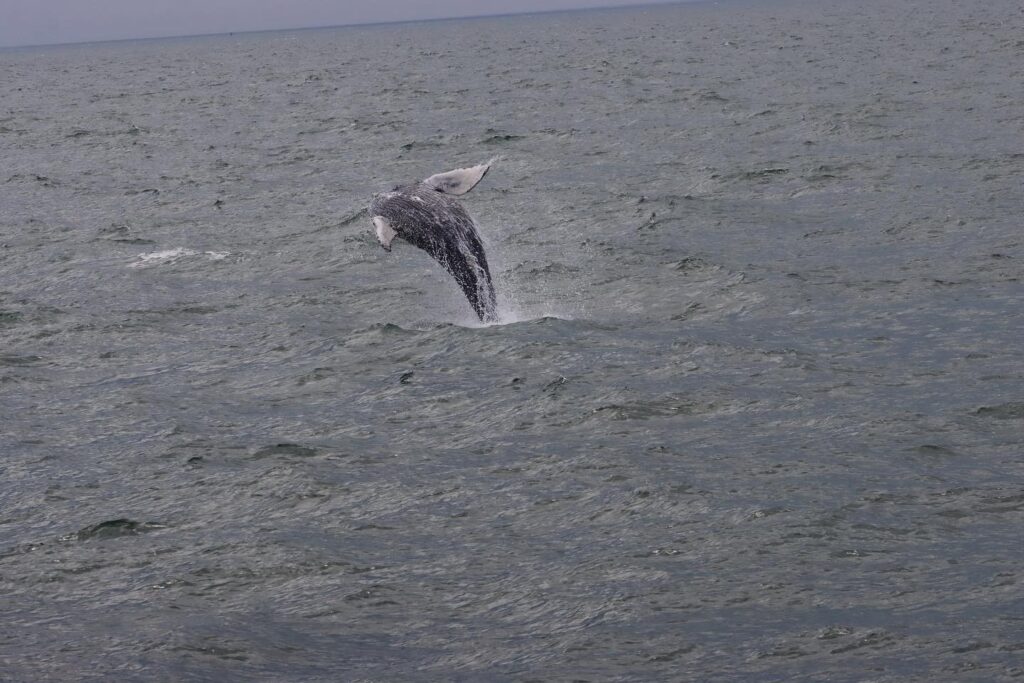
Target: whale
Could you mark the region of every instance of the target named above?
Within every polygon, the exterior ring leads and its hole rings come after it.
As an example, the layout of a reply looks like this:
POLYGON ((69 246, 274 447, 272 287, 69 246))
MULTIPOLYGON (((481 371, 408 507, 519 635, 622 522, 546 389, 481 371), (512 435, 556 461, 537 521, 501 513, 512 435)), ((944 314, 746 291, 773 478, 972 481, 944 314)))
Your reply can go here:
POLYGON ((394 240, 398 238, 428 253, 454 278, 481 322, 487 323, 497 321, 496 294, 489 266, 477 226, 457 198, 469 192, 482 180, 495 160, 484 163, 432 175, 421 181, 395 186, 392 190, 374 194, 369 209, 376 236, 381 246, 390 253, 394 240))

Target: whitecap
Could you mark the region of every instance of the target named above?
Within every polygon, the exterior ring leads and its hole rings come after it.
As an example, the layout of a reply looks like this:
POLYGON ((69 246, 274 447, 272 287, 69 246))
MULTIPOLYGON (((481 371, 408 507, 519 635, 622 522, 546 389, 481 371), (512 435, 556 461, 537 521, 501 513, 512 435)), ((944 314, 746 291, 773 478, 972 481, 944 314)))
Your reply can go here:
POLYGON ((182 258, 201 255, 211 260, 218 261, 227 258, 231 252, 206 251, 201 253, 194 250, 183 247, 178 248, 163 250, 147 253, 140 253, 135 261, 129 264, 128 267, 135 268, 140 268, 175 262, 182 258))

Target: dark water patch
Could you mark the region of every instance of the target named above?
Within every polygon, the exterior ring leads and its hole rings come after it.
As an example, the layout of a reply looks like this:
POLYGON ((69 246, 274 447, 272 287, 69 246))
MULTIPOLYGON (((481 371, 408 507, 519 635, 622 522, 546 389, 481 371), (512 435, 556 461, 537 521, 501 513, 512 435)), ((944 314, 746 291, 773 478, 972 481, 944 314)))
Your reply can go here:
POLYGON ((521 263, 512 268, 512 272, 522 275, 531 276, 542 276, 570 274, 579 272, 580 268, 576 266, 558 262, 553 262, 536 265, 534 261, 529 263, 521 263))
POLYGON ((781 514, 792 512, 792 509, 784 506, 771 506, 773 507, 760 508, 746 516, 746 521, 755 521, 781 514))
POLYGON ((987 496, 982 500, 982 504, 977 507, 975 511, 989 513, 996 513, 1000 514, 1010 512, 1019 512, 1024 510, 1024 493, 1014 493, 1016 494, 1005 495, 987 496))
POLYGON ((862 649, 867 648, 874 650, 887 648, 895 646, 900 639, 898 636, 884 631, 870 631, 861 635, 854 633, 852 641, 829 650, 829 654, 840 654, 862 649))
POLYGON ((697 415, 710 413, 720 409, 718 405, 670 395, 653 399, 608 404, 597 407, 592 411, 595 415, 605 418, 618 421, 625 420, 644 420, 685 415, 697 415))
POLYGON ((855 628, 839 625, 828 627, 818 632, 815 637, 819 640, 834 640, 851 635, 855 632, 855 628))
POLYGON ((132 124, 128 127, 123 129, 113 130, 93 130, 81 128, 76 128, 65 135, 65 139, 78 139, 92 137, 112 137, 125 135, 132 136, 138 135, 146 131, 132 124))
MULTIPOLYGON (((221 307, 198 305, 184 305, 167 311, 164 313, 178 313, 198 315, 204 315, 218 312, 223 309, 221 307)), ((230 305, 225 308, 232 308, 230 305)))
POLYGON ((21 173, 17 173, 8 177, 7 182, 9 183, 17 181, 27 181, 38 184, 44 187, 54 187, 59 185, 59 183, 47 176, 34 173, 29 173, 25 174, 21 173))
POLYGON ((196 303, 180 303, 178 304, 157 309, 137 309, 126 311, 126 313, 132 316, 141 316, 144 318, 174 318, 181 315, 207 315, 238 307, 238 304, 227 304, 220 306, 213 306, 196 303))
POLYGON ((789 169, 781 167, 772 167, 742 172, 733 177, 745 180, 766 180, 772 177, 787 174, 789 173, 789 169))
POLYGON ((127 237, 125 238, 113 238, 109 240, 113 242, 136 245, 151 245, 156 243, 153 240, 135 237, 127 237))
POLYGON ((335 376, 336 372, 334 368, 330 367, 320 367, 312 369, 312 371, 304 375, 297 380, 297 386, 303 386, 312 383, 317 383, 335 376))
POLYGON ((365 328, 357 329, 352 333, 356 336, 370 336, 400 338, 405 338, 417 335, 420 331, 403 327, 393 323, 376 323, 365 328))
POLYGON ((559 376, 554 379, 546 383, 543 388, 542 391, 549 394, 556 394, 569 384, 569 380, 563 376, 559 376))
POLYGON ((438 138, 433 140, 414 140, 400 146, 400 149, 404 152, 408 152, 434 148, 438 148, 443 146, 444 142, 438 138))
POLYGON ((60 538, 64 541, 104 540, 128 536, 134 536, 166 528, 166 525, 152 522, 140 522, 124 518, 119 518, 98 523, 85 528, 73 534, 60 538))
POLYGON ((1007 420, 1024 419, 1024 402, 1012 402, 994 406, 984 406, 974 411, 973 414, 980 417, 1003 420, 1007 420))
POLYGON ((180 653, 186 655, 192 654, 221 660, 241 662, 249 661, 251 655, 247 647, 241 643, 237 644, 225 638, 207 637, 202 639, 201 643, 174 646, 170 648, 171 652, 180 653))
POLYGON ((579 134, 579 130, 575 128, 560 129, 552 128, 542 128, 536 131, 538 134, 550 137, 562 139, 570 138, 579 134))
POLYGON ((656 229, 677 228, 683 226, 684 221, 681 217, 665 216, 659 218, 656 213, 652 212, 641 225, 637 226, 637 231, 651 231, 656 229))
POLYGON ((281 443, 262 447, 255 451, 253 457, 258 459, 267 458, 291 457, 308 458, 315 457, 319 452, 317 449, 292 443, 281 443))
POLYGON ((675 270, 685 273, 690 273, 709 270, 716 271, 722 270, 721 266, 707 261, 699 257, 689 257, 667 264, 675 270))
POLYGON ((155 244, 154 240, 146 238, 140 237, 129 225, 121 223, 111 223, 109 227, 101 229, 99 233, 100 238, 118 243, 138 245, 142 245, 155 244))
POLYGON ((705 307, 698 302, 690 302, 686 302, 683 306, 683 310, 670 316, 671 321, 685 321, 693 318, 701 314, 705 307))
POLYGON ((729 101, 726 97, 724 97, 714 90, 707 90, 696 93, 699 101, 711 103, 725 103, 729 101))
POLYGON ((480 144, 490 146, 504 145, 519 140, 524 139, 524 136, 510 133, 505 133, 491 129, 488 129, 485 133, 485 137, 481 139, 480 144))
POLYGON ((22 354, 0 353, 0 366, 31 366, 40 364, 43 360, 42 357, 32 354, 22 354))
POLYGON ((960 455, 954 449, 944 446, 932 444, 924 444, 911 449, 911 452, 921 455, 931 457, 952 457, 960 455))
POLYGON ((453 332, 464 329, 454 325, 433 325, 426 329, 415 329, 389 323, 378 323, 365 328, 351 331, 343 339, 337 340, 340 346, 362 354, 379 353, 384 347, 389 350, 388 359, 396 362, 408 360, 417 348, 437 343, 450 337, 453 332))

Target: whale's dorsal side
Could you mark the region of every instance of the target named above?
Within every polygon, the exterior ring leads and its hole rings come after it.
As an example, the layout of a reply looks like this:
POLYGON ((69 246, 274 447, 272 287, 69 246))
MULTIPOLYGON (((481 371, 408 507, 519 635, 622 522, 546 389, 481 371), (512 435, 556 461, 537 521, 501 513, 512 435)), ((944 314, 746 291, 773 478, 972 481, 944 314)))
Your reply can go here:
POLYGON ((487 162, 473 167, 457 169, 433 175, 423 180, 424 184, 440 192, 456 196, 465 194, 475 187, 482 179, 489 169, 491 164, 496 160, 492 159, 487 162))

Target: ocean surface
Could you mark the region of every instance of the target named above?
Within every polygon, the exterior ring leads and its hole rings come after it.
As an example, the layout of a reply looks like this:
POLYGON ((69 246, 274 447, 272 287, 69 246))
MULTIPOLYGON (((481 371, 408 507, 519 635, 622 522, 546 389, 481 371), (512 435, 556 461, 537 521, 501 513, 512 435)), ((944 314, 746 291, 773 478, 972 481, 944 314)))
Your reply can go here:
POLYGON ((1024 679, 1024 11, 1018 2, 776 0, 719 3, 0 51, 0 681, 996 681, 1024 679), (499 288, 501 324, 481 326, 453 281, 424 253, 399 242, 390 254, 378 247, 365 209, 373 192, 498 155, 502 158, 464 202, 479 224, 499 288))

